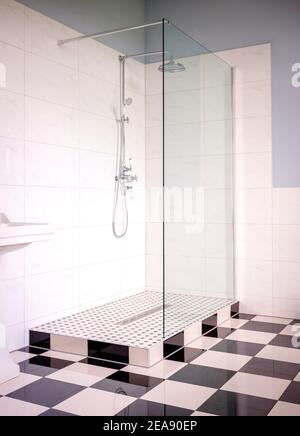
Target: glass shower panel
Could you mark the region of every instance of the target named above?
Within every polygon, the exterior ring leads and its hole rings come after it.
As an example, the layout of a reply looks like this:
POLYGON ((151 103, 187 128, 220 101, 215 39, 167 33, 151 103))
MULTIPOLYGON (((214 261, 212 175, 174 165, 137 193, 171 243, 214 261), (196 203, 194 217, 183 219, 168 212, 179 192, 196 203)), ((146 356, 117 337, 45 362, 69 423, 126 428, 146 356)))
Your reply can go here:
POLYGON ((163 179, 164 189, 164 336, 169 337, 192 324, 213 314, 234 299, 233 240, 232 119, 232 76, 230 66, 171 24, 165 23, 164 28, 164 171, 163 179))

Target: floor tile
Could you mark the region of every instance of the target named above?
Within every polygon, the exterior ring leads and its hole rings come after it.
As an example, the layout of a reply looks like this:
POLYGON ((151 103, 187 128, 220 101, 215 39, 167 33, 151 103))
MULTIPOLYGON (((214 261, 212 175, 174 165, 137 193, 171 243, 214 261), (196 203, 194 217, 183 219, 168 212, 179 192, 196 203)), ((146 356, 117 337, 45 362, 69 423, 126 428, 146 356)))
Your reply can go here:
POLYGON ((293 380, 298 373, 300 369, 300 365, 284 362, 258 358, 254 358, 242 368, 241 371, 242 372, 271 377, 289 380, 293 380))
POLYGON ((212 395, 217 391, 211 388, 200 386, 193 385, 170 380, 166 380, 155 388, 142 397, 142 399, 146 400, 160 403, 182 408, 194 410, 198 408, 202 404, 212 395))
POLYGON ((295 416, 299 417, 300 415, 300 406, 296 404, 281 402, 282 401, 278 402, 277 403, 270 413, 269 416, 295 416))
POLYGON ((232 329, 238 329, 244 325, 249 321, 247 320, 232 318, 222 324, 222 327, 224 327, 232 329))
POLYGON ((246 320, 250 320, 254 318, 255 316, 255 315, 240 313, 236 315, 235 314, 234 319, 246 320))
POLYGON ((84 389, 80 386, 75 385, 58 381, 43 378, 23 388, 16 391, 9 395, 10 398, 18 399, 50 408, 52 408, 64 400, 74 395, 84 389))
POLYGON ((293 320, 291 323, 291 325, 300 325, 300 320, 293 320))
POLYGON ((275 337, 277 335, 270 333, 268 333, 253 331, 238 329, 240 330, 235 330, 232 334, 227 337, 227 340, 242 341, 250 343, 260 344, 264 344, 265 345, 272 341, 275 337))
POLYGON ((193 411, 188 409, 181 408, 159 403, 148 401, 138 399, 138 400, 131 404, 125 409, 118 413, 116 416, 160 416, 168 416, 172 417, 177 416, 190 416, 193 411))
POLYGON ((136 398, 109 392, 103 391, 96 389, 88 388, 66 400, 56 406, 55 409, 65 412, 81 416, 113 416, 126 408, 136 400, 136 398))
POLYGON ((99 367, 115 369, 115 370, 119 370, 123 369, 126 365, 108 361, 98 359, 90 358, 85 358, 81 360, 80 363, 91 365, 99 367))
POLYGON ((12 353, 11 352, 11 357, 14 362, 18 364, 19 363, 30 359, 31 358, 35 357, 35 355, 33 354, 20 351, 16 351, 12 353))
POLYGON ((269 399, 255 397, 221 390, 217 392, 205 403, 198 409, 202 412, 209 413, 214 415, 223 416, 267 416, 277 402, 269 399))
POLYGON ((146 368, 130 365, 124 368, 123 371, 154 377, 162 379, 166 379, 187 365, 185 363, 168 360, 164 360, 150 368, 146 368))
POLYGON ((300 327, 297 325, 288 325, 281 331, 281 335, 294 336, 296 336, 296 334, 299 338, 300 332, 300 327))
POLYGON ((72 354, 59 352, 50 350, 43 354, 44 357, 48 357, 62 360, 74 362, 78 362, 82 360, 83 358, 83 356, 72 354))
POLYGON ((195 412, 190 416, 199 416, 199 417, 201 416, 206 417, 204 416, 209 417, 217 416, 219 415, 215 415, 207 413, 197 411, 195 412))
POLYGON ((35 375, 43 377, 47 376, 60 369, 70 366, 73 362, 50 358, 51 357, 45 357, 42 355, 40 355, 20 363, 20 368, 21 372, 35 375))
POLYGON ((24 374, 22 372, 19 376, 2 384, 0 384, 0 395, 4 396, 9 394, 40 379, 40 377, 28 374, 24 374))
POLYGON ((204 352, 205 351, 194 348, 184 347, 167 358, 167 360, 178 361, 178 362, 189 363, 197 357, 204 353, 204 352))
POLYGON ((265 398, 267 399, 278 400, 286 389, 290 383, 290 381, 261 376, 250 374, 238 373, 223 386, 222 390, 253 396, 265 398))
POLYGON ((56 410, 57 409, 48 409, 48 410, 40 415, 41 416, 75 416, 77 415, 70 414, 56 410))
POLYGON ((241 330, 253 331, 258 332, 271 333, 278 334, 285 329, 284 325, 280 324, 276 324, 263 322, 259 322, 251 320, 243 326, 242 325, 241 330))
POLYGON ((269 346, 264 347, 257 355, 256 357, 262 358, 293 363, 298 364, 300 364, 300 351, 299 349, 287 348, 275 346, 267 345, 269 346))
POLYGON ((47 408, 34 404, 6 397, 2 397, 0 400, 0 416, 37 416, 47 410, 47 408))
POLYGON ((208 350, 203 354, 199 357, 192 361, 192 364, 196 365, 200 365, 215 368, 217 368, 234 371, 239 371, 242 367, 247 364, 252 357, 240 355, 228 353, 223 353, 216 351, 208 350))
POLYGON ((300 371, 299 374, 296 376, 295 381, 296 381, 300 382, 300 371))
POLYGON ((294 348, 293 343, 293 337, 285 335, 277 335, 270 343, 269 345, 272 345, 281 347, 294 348))
POLYGON ((189 364, 184 368, 179 371, 170 378, 170 380, 197 385, 218 389, 222 387, 236 372, 226 370, 208 367, 197 365, 189 364))
POLYGON ((290 403, 294 403, 300 405, 300 382, 292 382, 284 393, 280 399, 281 401, 290 403))
POLYGON ((19 351, 32 354, 35 355, 39 355, 43 354, 49 350, 47 350, 31 346, 27 346, 19 350, 19 351))
POLYGON ((207 350, 213 347, 222 341, 222 339, 213 338, 204 336, 200 338, 189 344, 189 347, 203 350, 207 350))
POLYGON ((250 356, 254 356, 260 351, 264 348, 264 345, 237 341, 229 340, 224 340, 215 346, 210 350, 214 351, 223 352, 241 355, 250 356))
POLYGON ((76 363, 63 369, 55 372, 47 376, 47 379, 51 379, 82 386, 89 387, 95 384, 101 380, 111 375, 117 371, 111 368, 99 367, 85 364, 81 363, 76 363))
POLYGON ((232 333, 234 332, 234 329, 222 327, 219 327, 215 328, 206 334, 205 333, 205 337, 210 338, 215 338, 224 339, 232 333))
POLYGON ((125 395, 138 398, 142 396, 162 382, 163 382, 163 379, 156 378, 138 374, 131 373, 123 371, 119 371, 95 384, 93 388, 107 391, 115 393, 119 393, 125 395))
POLYGON ((280 324, 284 325, 288 325, 293 321, 290 319, 274 317, 260 316, 256 316, 251 320, 253 321, 267 323, 280 324))

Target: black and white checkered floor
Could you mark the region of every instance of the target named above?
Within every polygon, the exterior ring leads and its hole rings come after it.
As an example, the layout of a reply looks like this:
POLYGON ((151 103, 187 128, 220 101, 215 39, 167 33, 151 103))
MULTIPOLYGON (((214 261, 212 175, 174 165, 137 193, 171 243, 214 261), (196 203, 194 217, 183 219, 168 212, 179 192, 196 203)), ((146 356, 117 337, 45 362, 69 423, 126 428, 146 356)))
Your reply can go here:
POLYGON ((80 356, 40 350, 32 347, 12 353, 14 360, 20 364, 21 376, 0 386, 0 416, 17 415, 66 416, 76 415, 85 416, 199 416, 219 415, 224 416, 300 416, 300 321, 287 319, 261 317, 241 314, 225 323, 213 331, 149 369, 123 365, 91 359, 84 359, 80 356))

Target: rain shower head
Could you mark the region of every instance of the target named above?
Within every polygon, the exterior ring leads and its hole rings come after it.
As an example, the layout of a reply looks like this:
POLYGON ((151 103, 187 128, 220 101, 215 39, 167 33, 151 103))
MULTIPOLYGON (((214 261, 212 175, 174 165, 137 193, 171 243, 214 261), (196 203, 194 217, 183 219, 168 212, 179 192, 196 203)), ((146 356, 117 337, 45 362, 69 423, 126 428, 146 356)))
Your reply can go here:
POLYGON ((170 61, 164 64, 160 65, 161 66, 157 69, 161 72, 173 73, 184 72, 186 69, 184 65, 180 63, 176 63, 173 57, 171 57, 170 61))

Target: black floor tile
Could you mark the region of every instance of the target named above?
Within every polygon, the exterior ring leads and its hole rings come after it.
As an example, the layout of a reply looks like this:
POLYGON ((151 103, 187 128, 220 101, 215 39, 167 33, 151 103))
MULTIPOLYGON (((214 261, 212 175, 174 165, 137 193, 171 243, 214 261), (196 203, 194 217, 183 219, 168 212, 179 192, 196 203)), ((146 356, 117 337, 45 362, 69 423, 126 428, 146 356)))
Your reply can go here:
POLYGON ((293 340, 293 337, 285 335, 277 335, 270 343, 269 345, 284 347, 290 348, 294 348, 292 340, 293 340))
POLYGON ((170 377, 169 376, 169 380, 192 384, 207 387, 219 389, 229 380, 236 374, 236 372, 215 368, 205 367, 205 366, 189 364, 170 377))
POLYGON ((156 417, 163 416, 171 416, 169 417, 178 416, 189 416, 195 411, 186 409, 180 408, 143 400, 138 400, 133 403, 128 407, 120 412, 116 416, 158 416, 156 417))
POLYGON ((166 360, 179 361, 177 362, 189 363, 191 362, 205 352, 202 350, 186 347, 185 347, 168 357, 166 360))
POLYGON ((19 351, 32 354, 39 355, 43 354, 47 352, 48 352, 48 350, 35 347, 29 346, 24 348, 23 348, 19 350, 19 351))
POLYGON ((300 382, 292 382, 280 399, 280 401, 284 401, 285 402, 299 404, 300 406, 300 382))
POLYGON ((92 386, 93 388, 97 389, 130 396, 134 397, 139 398, 158 385, 164 380, 162 379, 121 371, 119 371, 104 379, 92 386))
POLYGON ((8 396, 12 398, 51 408, 55 407, 56 405, 69 398, 86 388, 84 387, 62 382, 43 378, 31 384, 12 393, 8 396))
POLYGON ((284 362, 258 358, 254 358, 246 364, 240 371, 241 372, 271 377, 289 380, 293 380, 296 377, 300 370, 300 365, 284 362))
POLYGON ((234 329, 226 328, 222 327, 218 327, 208 332, 210 333, 205 334, 205 337, 209 337, 214 338, 224 339, 235 331, 234 329))
POLYGON ((44 377, 51 374, 56 371, 64 368, 73 364, 74 362, 58 359, 47 357, 42 355, 38 355, 26 361, 19 363, 21 372, 25 373, 39 376, 44 377))
POLYGON ((246 320, 251 320, 256 316, 254 315, 247 314, 241 313, 238 314, 234 316, 235 319, 246 320))
POLYGON ((68 413, 53 409, 50 409, 40 415, 38 416, 78 416, 76 415, 70 414, 68 413))
POLYGON ((291 325, 300 325, 300 320, 293 320, 291 323, 291 325))
POLYGON ((243 330, 247 330, 261 332, 278 334, 282 331, 283 331, 286 326, 285 326, 281 324, 277 324, 261 322, 254 321, 250 321, 244 325, 239 329, 243 330))
POLYGON ((220 416, 267 416, 275 405, 276 401, 265 399, 234 393, 219 390, 210 399, 201 406, 198 410, 202 412, 220 416))
POLYGON ((114 369, 119 370, 120 370, 127 366, 127 365, 108 361, 104 360, 97 359, 91 358, 85 358, 79 362, 82 363, 97 366, 114 369))
POLYGON ((210 349, 213 351, 217 351, 243 355, 250 356, 254 356, 260 352, 265 346, 266 345, 256 344, 250 343, 237 341, 227 340, 224 340, 210 349))

